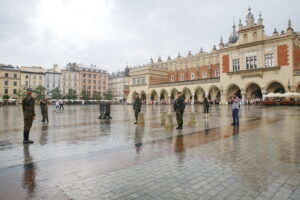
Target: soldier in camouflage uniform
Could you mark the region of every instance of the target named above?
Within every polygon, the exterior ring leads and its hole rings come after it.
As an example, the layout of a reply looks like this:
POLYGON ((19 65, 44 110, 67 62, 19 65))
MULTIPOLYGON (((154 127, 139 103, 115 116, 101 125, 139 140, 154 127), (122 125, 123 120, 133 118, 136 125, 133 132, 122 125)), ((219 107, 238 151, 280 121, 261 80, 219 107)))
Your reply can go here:
POLYGON ((23 141, 24 144, 29 144, 34 142, 30 140, 29 139, 29 135, 30 129, 32 126, 33 121, 35 118, 35 112, 34 108, 35 104, 35 99, 31 96, 32 94, 32 90, 33 89, 29 88, 27 90, 27 96, 23 99, 22 104, 24 120, 24 124, 23 141))
POLYGON ((174 104, 174 110, 176 113, 176 117, 178 125, 179 126, 175 129, 182 129, 183 127, 183 115, 185 107, 185 101, 183 95, 183 93, 181 92, 178 93, 178 98, 176 100, 174 104))
POLYGON ((42 117, 42 119, 43 117, 42 122, 45 122, 46 119, 48 123, 49 122, 48 117, 48 102, 46 98, 44 98, 40 100, 40 105, 42 117))
POLYGON ((139 94, 136 94, 135 102, 133 104, 133 108, 135 112, 135 116, 136 122, 133 124, 137 124, 138 119, 138 115, 141 110, 142 102, 140 98, 139 99, 139 94))

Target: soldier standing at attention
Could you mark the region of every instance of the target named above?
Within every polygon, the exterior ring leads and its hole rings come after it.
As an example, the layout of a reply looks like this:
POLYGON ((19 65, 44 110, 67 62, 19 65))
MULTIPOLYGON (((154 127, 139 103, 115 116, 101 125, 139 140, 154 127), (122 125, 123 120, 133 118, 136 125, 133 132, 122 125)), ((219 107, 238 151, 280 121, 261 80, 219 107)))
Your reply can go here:
POLYGON ((133 104, 133 108, 135 112, 135 116, 136 122, 133 124, 137 124, 138 119, 138 115, 141 110, 142 103, 140 97, 139 99, 139 94, 136 94, 136 96, 135 100, 133 104))
POLYGON ((46 119, 48 123, 49 122, 48 117, 48 102, 46 98, 42 98, 40 101, 40 106, 43 120, 42 118, 42 122, 45 122, 46 119))
POLYGON ((176 113, 176 117, 178 125, 179 126, 175 129, 182 129, 183 127, 183 115, 185 107, 185 101, 183 95, 183 93, 181 92, 178 93, 178 98, 176 100, 174 104, 174 110, 176 113))
POLYGON ((22 104, 23 111, 24 121, 23 144, 29 144, 34 143, 33 141, 29 140, 29 135, 30 129, 32 126, 33 121, 35 118, 35 112, 34 108, 35 104, 35 99, 31 96, 32 94, 32 90, 33 89, 29 88, 27 90, 27 96, 23 99, 22 104))

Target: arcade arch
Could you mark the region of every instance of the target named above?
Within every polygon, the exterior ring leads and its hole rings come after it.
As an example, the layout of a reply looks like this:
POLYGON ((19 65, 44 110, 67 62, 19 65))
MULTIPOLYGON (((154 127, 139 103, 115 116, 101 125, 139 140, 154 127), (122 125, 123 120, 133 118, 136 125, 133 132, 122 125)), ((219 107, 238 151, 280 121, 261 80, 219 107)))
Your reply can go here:
POLYGON ((262 92, 261 89, 259 85, 255 83, 250 83, 249 85, 248 83, 248 87, 247 85, 244 91, 245 91, 245 98, 249 99, 253 98, 251 99, 260 98, 261 100, 262 96, 262 92))
POLYGON ((208 99, 210 99, 212 101, 220 101, 220 89, 216 86, 214 85, 210 87, 208 94, 208 99))
POLYGON ((195 102, 197 103, 202 102, 204 97, 205 97, 205 92, 203 88, 199 86, 198 86, 195 91, 195 102))
POLYGON ((152 90, 151 94, 150 92, 151 97, 151 101, 159 101, 159 97, 157 92, 155 91, 157 90, 152 90))
POLYGON ((192 94, 190 90, 191 89, 185 88, 182 90, 185 101, 191 101, 192 94))
POLYGON ((283 85, 284 84, 279 83, 281 82, 275 81, 271 83, 266 87, 267 89, 266 88, 267 93, 285 93, 285 89, 283 85))
POLYGON ((227 92, 227 98, 228 98, 235 94, 236 95, 240 98, 242 98, 241 91, 241 89, 236 84, 232 84, 228 87, 227 92))

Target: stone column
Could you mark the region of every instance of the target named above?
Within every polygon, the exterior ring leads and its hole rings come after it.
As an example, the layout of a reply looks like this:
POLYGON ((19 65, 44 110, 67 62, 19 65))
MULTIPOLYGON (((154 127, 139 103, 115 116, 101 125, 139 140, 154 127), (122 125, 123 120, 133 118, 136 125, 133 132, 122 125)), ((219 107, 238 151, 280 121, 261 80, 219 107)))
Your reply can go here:
POLYGON ((222 91, 220 99, 222 105, 223 104, 227 104, 227 101, 226 94, 223 92, 222 91))
POLYGON ((192 95, 191 104, 194 104, 195 100, 195 95, 192 95))
POLYGON ((262 92, 262 100, 264 101, 266 97, 267 93, 265 90, 260 91, 262 92))
POLYGON ((149 93, 146 98, 146 104, 150 104, 151 100, 151 95, 149 93))
POLYGON ((245 102, 245 95, 246 93, 245 92, 241 92, 242 96, 242 101, 241 101, 243 105, 245 102))
POLYGON ((168 102, 166 103, 171 104, 171 96, 168 96, 168 102))

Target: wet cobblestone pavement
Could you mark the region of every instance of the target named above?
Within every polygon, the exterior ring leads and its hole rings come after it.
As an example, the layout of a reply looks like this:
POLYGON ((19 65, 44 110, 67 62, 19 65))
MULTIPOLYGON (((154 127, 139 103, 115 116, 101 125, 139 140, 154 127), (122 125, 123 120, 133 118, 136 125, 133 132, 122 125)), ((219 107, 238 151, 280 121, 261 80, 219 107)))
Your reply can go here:
POLYGON ((40 108, 36 107, 37 118, 34 122, 30 138, 36 142, 32 145, 22 145, 22 129, 23 125, 21 107, 0 107, 0 199, 146 199, 226 199, 230 200, 239 199, 253 199, 296 200, 300 199, 300 107, 275 107, 243 106, 240 115, 240 127, 231 127, 231 111, 229 106, 213 106, 209 119, 204 119, 202 106, 187 106, 185 117, 184 130, 166 130, 160 123, 160 117, 163 111, 168 111, 171 107, 162 105, 150 106, 144 106, 142 110, 145 116, 145 126, 134 126, 132 106, 112 106, 112 120, 98 120, 98 106, 88 105, 86 106, 65 106, 65 111, 56 111, 53 107, 49 107, 50 123, 41 123, 40 108), (196 112, 196 126, 187 126, 188 114, 191 109, 196 112))

